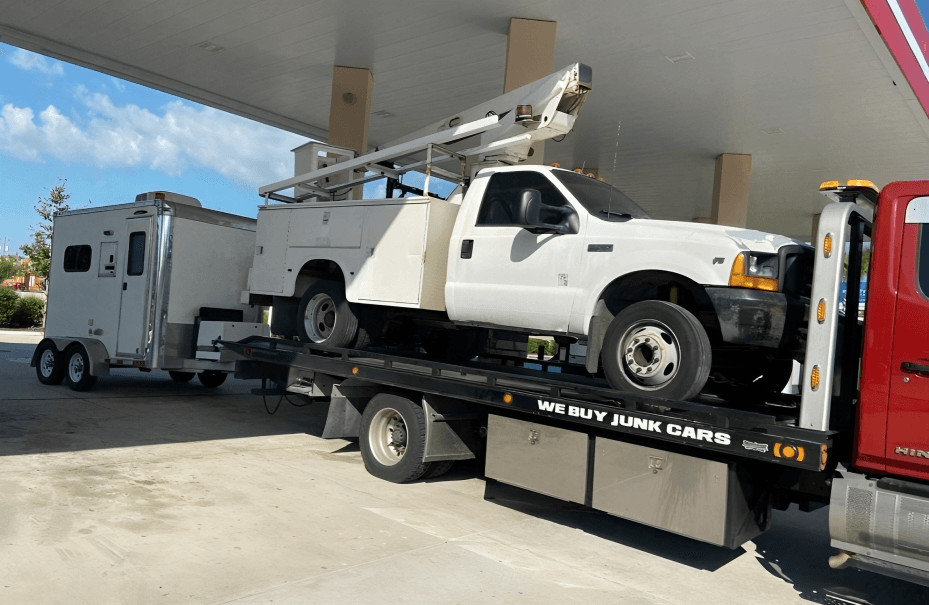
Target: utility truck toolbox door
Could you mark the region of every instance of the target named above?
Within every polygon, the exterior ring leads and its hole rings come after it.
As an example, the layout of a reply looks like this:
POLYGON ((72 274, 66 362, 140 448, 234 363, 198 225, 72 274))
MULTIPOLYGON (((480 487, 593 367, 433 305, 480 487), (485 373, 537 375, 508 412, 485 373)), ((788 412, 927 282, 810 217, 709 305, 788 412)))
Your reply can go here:
POLYGON ((123 265, 123 279, 120 303, 119 325, 116 350, 117 357, 133 357, 140 358, 144 356, 145 336, 148 325, 148 300, 150 291, 151 271, 149 259, 152 255, 151 248, 152 216, 127 219, 126 232, 126 259, 123 265))

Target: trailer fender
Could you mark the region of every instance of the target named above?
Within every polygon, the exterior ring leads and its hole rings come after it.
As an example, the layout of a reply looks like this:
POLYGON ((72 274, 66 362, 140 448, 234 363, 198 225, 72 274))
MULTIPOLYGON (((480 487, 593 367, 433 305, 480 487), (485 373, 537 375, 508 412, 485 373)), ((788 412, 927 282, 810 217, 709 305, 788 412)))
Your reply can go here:
POLYGON ((587 371, 594 375, 597 372, 599 364, 599 356, 607 328, 613 320, 614 316, 607 307, 605 300, 602 299, 598 301, 591 319, 588 334, 586 365, 587 371))
POLYGON ((376 395, 381 392, 382 388, 374 384, 350 377, 339 384, 333 385, 329 409, 322 437, 326 439, 337 438, 359 438, 360 432, 361 417, 367 403, 376 395))
MULTIPOLYGON (((107 351, 103 343, 96 339, 82 338, 69 338, 49 337, 42 340, 39 344, 48 343, 52 343, 59 353, 63 353, 71 346, 76 343, 80 343, 84 348, 88 355, 90 366, 89 372, 91 376, 97 376, 108 375, 110 370, 108 362, 109 356, 107 351)), ((36 367, 38 360, 38 352, 41 346, 37 346, 30 363, 30 367, 36 367)))

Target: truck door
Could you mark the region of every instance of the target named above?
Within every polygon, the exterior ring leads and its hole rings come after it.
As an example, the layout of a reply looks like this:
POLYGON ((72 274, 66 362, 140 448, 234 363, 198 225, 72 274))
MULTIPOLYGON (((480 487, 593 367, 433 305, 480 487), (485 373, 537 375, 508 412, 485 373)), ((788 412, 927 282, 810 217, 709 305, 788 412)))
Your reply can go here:
POLYGON ((476 224, 463 231, 460 254, 455 255, 454 292, 455 319, 503 326, 518 327, 550 332, 566 332, 572 305, 580 275, 579 262, 585 224, 582 211, 579 232, 568 234, 532 234, 518 223, 518 201, 521 191, 528 189, 539 190, 545 206, 570 206, 569 202, 544 173, 534 171, 493 173, 487 186, 477 215, 476 224))
POLYGON ((906 211, 894 327, 887 432, 887 471, 929 479, 929 375, 929 196, 910 200, 906 211))
POLYGON ((116 350, 119 357, 133 357, 140 358, 144 356, 145 338, 148 326, 149 304, 151 277, 150 259, 152 255, 151 235, 152 217, 132 218, 127 221, 126 258, 123 264, 118 333, 116 350))

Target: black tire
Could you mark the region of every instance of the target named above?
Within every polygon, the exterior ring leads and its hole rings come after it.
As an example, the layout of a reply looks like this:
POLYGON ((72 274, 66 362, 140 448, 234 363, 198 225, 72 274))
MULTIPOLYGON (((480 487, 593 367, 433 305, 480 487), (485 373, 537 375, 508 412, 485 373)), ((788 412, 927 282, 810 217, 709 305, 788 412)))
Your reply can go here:
POLYGON ((365 408, 361 419, 359 444, 363 461, 368 472, 378 478, 395 483, 402 483, 418 480, 431 469, 431 463, 423 462, 425 439, 425 419, 422 407, 404 397, 391 394, 381 393, 372 398, 365 408), (387 441, 394 438, 398 431, 403 432, 395 441, 387 441))
POLYGON ((601 358, 607 378, 613 388, 622 392, 642 394, 672 400, 685 400, 696 396, 706 384, 712 363, 712 351, 706 331, 693 314, 681 307, 665 301, 642 301, 631 305, 619 313, 607 327, 601 352, 601 358))
POLYGON ((454 461, 437 461, 430 463, 430 467, 422 476, 423 479, 430 479, 437 478, 447 473, 452 468, 454 461))
POLYGON ((352 347, 358 334, 358 313, 356 307, 345 299, 344 284, 328 280, 318 280, 307 289, 300 301, 297 313, 297 331, 301 342, 314 343, 334 347, 352 347), (314 315, 315 319, 307 317, 308 313, 314 315))
POLYGON ((96 382, 97 378, 89 373, 90 365, 89 357, 83 345, 79 344, 74 344, 65 351, 63 368, 67 385, 74 391, 86 391, 92 388, 96 382))
POLYGON ((64 377, 64 366, 62 353, 60 353, 52 342, 45 342, 38 345, 36 371, 38 379, 42 384, 51 385, 55 385, 60 384, 64 377))
POLYGON ((212 370, 207 370, 197 374, 199 382, 206 388, 215 388, 221 385, 225 382, 227 375, 226 373, 212 370))
POLYGON ((169 371, 169 375, 174 382, 182 383, 186 383, 191 381, 194 377, 195 373, 191 372, 169 371))
POLYGON ((467 328, 458 328, 456 329, 430 329, 423 332, 420 339, 422 347, 429 356, 437 360, 452 363, 459 363, 471 360, 482 352, 487 342, 489 334, 487 329, 467 328))

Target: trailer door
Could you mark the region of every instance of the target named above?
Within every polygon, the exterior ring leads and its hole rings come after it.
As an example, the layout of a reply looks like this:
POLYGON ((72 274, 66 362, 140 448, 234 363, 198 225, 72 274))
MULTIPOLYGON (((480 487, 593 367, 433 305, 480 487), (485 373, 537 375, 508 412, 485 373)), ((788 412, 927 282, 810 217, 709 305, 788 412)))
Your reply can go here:
POLYGON ((126 261, 123 265, 123 279, 121 295, 119 324, 116 349, 118 357, 144 357, 145 336, 148 324, 151 273, 150 260, 152 256, 151 233, 152 217, 132 218, 127 221, 126 261))
POLYGON ((887 427, 887 471, 929 480, 929 355, 929 263, 929 196, 909 201, 904 228, 894 327, 889 405, 887 427))

